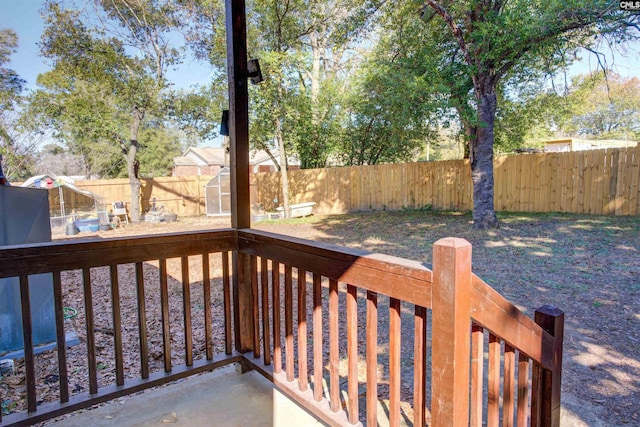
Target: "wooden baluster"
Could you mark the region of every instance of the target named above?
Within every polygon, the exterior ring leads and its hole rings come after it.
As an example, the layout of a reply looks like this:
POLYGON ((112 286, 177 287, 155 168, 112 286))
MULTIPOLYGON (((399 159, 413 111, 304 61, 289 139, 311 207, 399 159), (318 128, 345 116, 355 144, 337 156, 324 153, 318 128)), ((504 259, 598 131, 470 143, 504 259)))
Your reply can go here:
POLYGON ((543 369, 541 365, 534 360, 532 367, 531 392, 531 427, 538 427, 542 425, 541 418, 542 384, 542 373, 543 369))
POLYGON ((400 422, 400 400, 401 378, 401 301, 394 298, 390 298, 389 329, 389 400, 389 421, 390 425, 397 426, 400 422))
POLYGON ((261 274, 262 312, 263 336, 263 359, 265 365, 271 365, 271 354, 270 347, 271 349, 270 334, 270 320, 269 318, 270 314, 269 305, 268 266, 268 260, 265 258, 261 258, 261 266, 260 270, 261 274))
MULTIPOLYGON (((234 252, 232 261, 233 273, 234 332, 235 336, 235 344, 237 352, 246 353, 252 351, 259 355, 260 349, 255 347, 260 345, 256 341, 256 325, 254 320, 257 318, 254 301, 255 300, 254 285, 258 286, 254 281, 255 274, 252 273, 252 258, 256 258, 241 252, 234 252)), ((246 372, 246 367, 243 363, 241 371, 246 372)))
POLYGON ((330 407, 333 412, 337 412, 341 409, 340 400, 339 365, 339 309, 338 284, 336 280, 330 279, 329 286, 329 324, 330 358, 330 407))
POLYGON ((280 373, 282 369, 281 325, 281 312, 280 289, 280 264, 272 260, 272 293, 273 315, 273 326, 274 348, 274 373, 280 373))
MULTIPOLYGON (((561 380, 563 348, 564 320, 564 311, 551 306, 545 305, 536 310, 534 316, 535 321, 547 332, 554 338, 553 345, 553 366, 551 370, 541 369, 538 376, 533 378, 535 380, 539 378, 540 384, 537 386, 540 393, 540 405, 538 422, 544 426, 558 427, 560 423, 560 410, 561 380)), ((533 413, 532 415, 532 426, 533 424, 533 413)))
POLYGON ((426 344, 427 311, 425 307, 415 306, 414 325, 414 421, 413 425, 423 427, 426 423, 426 360, 427 342, 426 344))
POLYGON ((25 370, 25 378, 27 397, 27 411, 31 413, 36 411, 37 405, 35 362, 33 342, 32 320, 30 298, 30 293, 28 276, 22 274, 19 278, 23 334, 23 343, 25 370))
POLYGON ((488 396, 487 419, 487 427, 497 427, 499 423, 500 407, 499 409, 500 389, 500 365, 501 353, 500 355, 501 344, 499 338, 492 334, 489 334, 489 352, 488 359, 489 363, 488 370, 488 396))
POLYGON ((257 256, 250 256, 250 262, 251 270, 250 274, 251 286, 252 313, 253 323, 252 321, 253 329, 253 346, 254 358, 260 358, 261 354, 260 343, 260 330, 259 299, 257 271, 257 256))
POLYGON ((143 264, 139 262, 135 264, 136 278, 137 303, 138 309, 138 323, 141 366, 141 375, 143 379, 147 379, 149 376, 149 363, 148 340, 145 297, 143 264))
POLYGON ((323 339, 322 316, 322 294, 321 277, 318 273, 313 273, 313 324, 314 368, 314 400, 318 401, 322 400, 323 392, 323 339))
POLYGON ((470 321, 471 253, 471 245, 463 239, 448 238, 437 241, 434 245, 433 255, 432 328, 432 425, 440 427, 469 425, 470 336, 471 332, 470 321))
POLYGON ((518 384, 517 407, 517 425, 520 427, 526 427, 528 418, 529 406, 529 358, 521 352, 519 352, 518 361, 518 384))
POLYGON ((202 253, 203 292, 204 316, 205 338, 205 342, 206 360, 213 360, 212 320, 211 299, 210 267, 209 253, 202 253))
POLYGON ((69 401, 68 378, 68 374, 66 352, 66 340, 64 328, 64 309, 62 291, 61 272, 53 272, 53 289, 55 313, 57 347, 58 367, 60 394, 60 402, 65 403, 69 401))
POLYGON ((472 331, 471 358, 471 393, 470 426, 475 427, 482 427, 483 411, 483 406, 484 354, 484 329, 478 325, 472 324, 472 331))
POLYGON ((112 307, 112 315, 114 338, 114 349, 116 373, 116 385, 120 386, 124 385, 124 374, 123 351, 121 312, 118 275, 117 265, 111 265, 110 268, 111 293, 112 307))
POLYGON ((285 265, 285 337, 286 377, 288 381, 293 381, 295 377, 294 365, 293 330, 293 317, 292 312, 293 308, 292 283, 292 267, 289 265, 285 265))
POLYGON ((185 346, 186 366, 193 366, 193 334, 192 329, 190 287, 189 266, 188 257, 184 256, 181 259, 182 280, 183 302, 183 320, 185 340, 185 346))
POLYGON ((515 349, 506 343, 505 342, 504 357, 504 368, 503 391, 503 427, 513 427, 514 423, 515 407, 514 396, 515 398, 515 349))
POLYGON ((97 394, 98 388, 96 358, 95 336, 94 331, 94 320, 92 300, 91 277, 89 268, 82 269, 85 312, 85 316, 87 348, 89 379, 89 386, 90 394, 97 394))
POLYGON ((298 285, 298 373, 299 389, 302 391, 306 391, 308 387, 307 351, 307 345, 306 292, 307 283, 306 276, 306 271, 302 269, 298 269, 297 283, 298 285))
POLYGON ((366 320, 366 356, 367 372, 366 413, 367 425, 377 426, 377 404, 378 400, 377 383, 377 363, 378 341, 378 301, 376 292, 367 291, 366 320))
POLYGON ((359 420, 358 401, 358 340, 357 331, 358 327, 357 308, 357 289, 355 286, 347 285, 346 323, 347 331, 348 384, 348 418, 350 423, 355 424, 359 420))
POLYGON ((231 290, 229 262, 229 252, 222 252, 222 270, 223 288, 224 310, 225 345, 225 353, 229 356, 232 352, 233 345, 232 340, 232 324, 231 301, 231 290))
POLYGON ((165 372, 171 372, 172 368, 171 353, 171 346, 170 323, 169 312, 168 289, 167 272, 166 259, 161 259, 159 262, 159 267, 161 299, 161 312, 163 336, 163 346, 164 368, 165 372))

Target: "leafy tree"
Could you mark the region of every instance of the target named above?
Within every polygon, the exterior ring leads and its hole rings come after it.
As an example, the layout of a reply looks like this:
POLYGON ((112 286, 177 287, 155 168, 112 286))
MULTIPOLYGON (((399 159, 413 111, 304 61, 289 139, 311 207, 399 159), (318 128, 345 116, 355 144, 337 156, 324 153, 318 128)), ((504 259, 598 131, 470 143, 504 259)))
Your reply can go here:
POLYGON ((640 79, 636 77, 630 78, 624 78, 610 71, 606 72, 602 71, 594 74, 582 75, 574 77, 568 94, 562 98, 565 109, 564 114, 556 114, 556 119, 560 130, 564 133, 594 139, 640 139, 640 79))
POLYGON ((208 86, 200 86, 187 90, 180 90, 172 91, 165 96, 167 119, 172 121, 172 126, 183 132, 188 145, 191 146, 203 141, 211 140, 217 136, 220 123, 221 111, 228 106, 226 80, 224 82, 217 75, 208 86))
MULTIPOLYGON (((99 145, 112 148, 101 153, 113 153, 119 149, 125 161, 131 188, 130 210, 133 223, 139 221, 140 208, 139 201, 140 182, 138 178, 139 160, 137 156, 140 146, 139 138, 145 120, 154 114, 161 115, 162 93, 167 84, 165 75, 167 68, 181 61, 181 53, 170 46, 171 34, 178 24, 179 11, 173 2, 158 0, 97 0, 95 16, 100 19, 97 24, 83 22, 78 11, 63 8, 60 3, 48 1, 45 10, 45 26, 41 46, 42 54, 53 62, 53 70, 38 80, 45 90, 33 96, 49 102, 42 102, 42 113, 54 123, 60 135, 67 136, 75 151, 81 154, 94 150, 99 145)), ((117 165, 121 162, 110 160, 111 165, 117 165)))
POLYGON ((15 71, 5 67, 10 60, 10 55, 15 52, 18 45, 18 38, 14 31, 9 29, 2 29, 0 32, 0 110, 14 109, 20 98, 24 85, 25 81, 19 77, 15 71))
POLYGON ((341 144, 341 157, 346 164, 374 164, 382 162, 410 161, 416 158, 422 146, 436 138, 439 117, 443 115, 442 102, 432 90, 420 58, 415 54, 426 42, 418 20, 406 20, 403 15, 412 10, 405 5, 395 9, 379 22, 381 34, 374 49, 365 56, 365 61, 350 79, 350 88, 346 132, 341 144))
POLYGON ((254 47, 250 55, 260 58, 266 81, 254 90, 251 99, 251 143, 257 148, 267 150, 283 172, 283 195, 286 213, 288 202, 288 196, 286 172, 288 157, 293 154, 299 158, 303 168, 324 167, 344 134, 342 128, 346 111, 343 106, 347 80, 343 77, 353 55, 346 53, 353 44, 356 32, 351 24, 345 26, 352 8, 361 3, 361 0, 287 0, 280 2, 264 0, 254 0, 249 9, 250 46, 254 47))
POLYGON ((29 175, 31 171, 29 167, 32 162, 32 158, 29 154, 32 147, 28 140, 22 139, 17 131, 19 125, 18 121, 19 117, 18 111, 22 102, 22 93, 25 81, 19 77, 15 71, 6 67, 10 59, 10 55, 15 52, 18 45, 18 38, 14 31, 3 28, 0 32, 0 153, 3 157, 3 172, 9 180, 22 179, 29 175))
POLYGON ((640 139, 640 129, 638 125, 640 115, 640 80, 636 78, 624 78, 611 71, 601 71, 596 73, 574 76, 567 85, 546 87, 531 88, 514 99, 500 97, 500 107, 497 112, 496 129, 496 149, 504 151, 509 151, 518 146, 534 146, 541 140, 563 137, 579 137, 593 139, 640 139))
POLYGON ((595 47, 599 36, 622 41, 637 37, 639 15, 621 11, 605 0, 539 1, 468 0, 450 3, 433 0, 424 0, 423 17, 427 24, 426 30, 438 44, 433 50, 435 55, 425 58, 439 74, 451 99, 458 102, 458 108, 469 138, 474 196, 473 220, 476 228, 496 227, 498 223, 494 210, 493 191, 493 153, 495 137, 495 121, 498 104, 498 86, 509 74, 525 74, 529 70, 538 70, 543 66, 552 69, 566 62, 564 54, 582 46, 595 47))

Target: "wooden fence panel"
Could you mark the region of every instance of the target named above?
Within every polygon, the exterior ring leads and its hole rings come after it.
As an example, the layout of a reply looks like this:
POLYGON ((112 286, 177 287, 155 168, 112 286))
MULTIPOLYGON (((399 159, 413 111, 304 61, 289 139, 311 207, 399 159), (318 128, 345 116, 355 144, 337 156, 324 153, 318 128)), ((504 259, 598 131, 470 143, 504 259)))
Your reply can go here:
MULTIPOLYGON (((496 211, 553 212, 565 212, 612 215, 640 215, 640 148, 620 148, 615 149, 539 154, 507 155, 496 156, 494 162, 494 187, 495 207, 496 211)), ((319 214, 334 214, 352 211, 431 207, 435 209, 470 210, 473 206, 473 191, 469 160, 443 161, 344 167, 289 171, 290 203, 316 202, 315 212, 319 214)), ((212 177, 166 177, 142 180, 141 200, 143 213, 149 210, 155 197, 157 207, 163 206, 181 216, 205 214, 205 196, 204 187, 212 177)), ((282 202, 281 177, 279 171, 252 174, 252 204, 262 203, 267 210, 272 211, 282 202)), ((114 201, 130 201, 129 183, 127 179, 76 181, 77 186, 95 193, 108 205, 114 201)), ((65 195, 65 208, 73 209, 74 198, 65 195)))
POLYGON ((629 215, 636 215, 640 214, 640 199, 639 195, 640 191, 640 150, 637 149, 631 152, 631 159, 628 159, 630 164, 629 173, 631 177, 630 180, 631 184, 630 189, 630 208, 629 215))
MULTIPOLYGON (((190 177, 161 177, 149 179, 141 179, 141 203, 142 213, 146 212, 151 208, 154 198, 158 208, 162 206, 167 210, 174 212, 182 216, 205 215, 205 195, 204 186, 214 177, 210 176, 192 176, 190 177)), ((91 180, 74 182, 76 186, 98 195, 108 206, 115 201, 123 201, 129 204, 131 192, 128 179, 113 179, 111 180, 91 180)))

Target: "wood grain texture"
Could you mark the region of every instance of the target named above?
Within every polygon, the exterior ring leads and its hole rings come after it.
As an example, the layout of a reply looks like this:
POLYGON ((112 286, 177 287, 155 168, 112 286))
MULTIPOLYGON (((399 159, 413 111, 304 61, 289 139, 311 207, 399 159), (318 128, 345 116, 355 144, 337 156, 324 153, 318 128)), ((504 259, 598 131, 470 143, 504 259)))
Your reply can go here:
POLYGON ((263 357, 265 365, 271 365, 271 351, 270 320, 269 293, 269 277, 268 260, 265 258, 261 258, 260 263, 260 278, 261 300, 262 326, 263 357))
MULTIPOLYGON (((35 412, 37 404, 35 358, 34 353, 32 323, 31 302, 28 276, 23 275, 19 277, 19 283, 21 303, 21 317, 23 333, 23 342, 26 390, 27 394, 27 412, 35 412)), ((95 357, 95 349, 94 351, 94 359, 95 357)))
POLYGON ((471 245, 463 239, 447 238, 436 242, 433 247, 433 266, 432 353, 432 424, 439 426, 454 426, 469 425, 469 402, 471 319, 471 245))
POLYGON ((274 363, 274 373, 280 373, 282 369, 281 325, 281 311, 280 288, 280 265, 276 262, 272 262, 272 294, 273 316, 273 325, 274 357, 273 355, 274 363))
POLYGON ((306 294, 307 283, 306 270, 298 269, 297 279, 298 291, 297 289, 298 300, 297 304, 298 310, 298 323, 297 327, 298 333, 298 346, 297 350, 298 358, 298 383, 301 391, 306 391, 308 387, 307 347, 307 325, 306 294))
POLYGON ((285 265, 285 284, 284 282, 285 291, 285 360, 286 377, 288 381, 293 381, 295 377, 294 354, 293 320, 293 306, 292 273, 292 267, 289 265, 285 265))
MULTIPOLYGON (((62 284, 60 271, 53 273, 53 289, 56 329, 56 339, 58 343, 66 342, 64 326, 64 317, 62 284)), ((59 377, 60 397, 60 402, 65 404, 69 400, 68 377, 68 373, 66 353, 66 345, 57 346, 58 373, 59 377)))
POLYGON ((471 356, 471 384, 470 407, 470 426, 475 427, 482 427, 483 423, 483 393, 484 371, 484 331, 482 327, 476 324, 472 324, 472 331, 471 356))
POLYGON ((322 302, 322 278, 318 273, 313 273, 313 353, 314 393, 314 400, 321 401, 323 397, 323 335, 322 302))
POLYGON ((113 335, 114 339, 114 351, 116 370, 116 385, 120 386, 124 385, 124 374, 123 351, 122 326, 121 316, 120 297, 117 266, 113 265, 110 268, 111 296, 112 308, 113 335))
POLYGON ((353 424, 357 423, 359 418, 358 395, 358 327, 357 300, 357 287, 348 284, 347 289, 346 317, 347 339, 347 383, 348 388, 347 393, 348 397, 347 402, 347 408, 349 421, 353 424))
POLYGON ((400 421, 400 403, 401 379, 402 375, 401 370, 401 301, 392 297, 389 301, 389 399, 389 419, 390 425, 399 425, 400 421))
POLYGON ((416 306, 414 316, 414 410, 414 426, 424 426, 426 422, 426 375, 427 347, 427 310, 423 307, 416 306))
POLYGON ((189 273, 189 258, 184 256, 181 259, 182 285, 183 317, 183 321, 185 345, 185 359, 187 366, 191 366, 193 363, 193 334, 191 310, 191 291, 189 273))
POLYGON ((207 360, 212 360, 213 356, 213 345, 212 336, 213 332, 212 327, 211 291, 210 264, 209 253, 202 253, 202 266, 203 288, 204 319, 205 337, 205 352, 207 360))
POLYGON ((329 285, 329 313, 334 314, 329 316, 329 333, 330 355, 330 405, 332 412, 338 412, 340 409, 340 389, 339 366, 339 311, 338 284, 336 280, 330 280, 329 285))
POLYGON ((500 415, 500 391, 501 371, 500 373, 501 348, 500 339, 491 333, 489 336, 488 371, 488 393, 487 416, 487 427, 496 427, 499 425, 500 415))
POLYGON ((240 251, 248 254, 267 257, 283 264, 294 265, 306 271, 319 272, 325 277, 350 284, 364 290, 368 290, 385 295, 391 295, 411 303, 431 307, 431 291, 432 272, 420 263, 400 258, 377 254, 373 254, 363 251, 342 248, 332 245, 283 236, 256 230, 239 230, 240 251))
POLYGON ((166 259, 160 259, 159 262, 161 311, 163 338, 163 349, 164 369, 166 373, 171 372, 172 368, 171 353, 171 333, 170 329, 169 306, 167 271, 166 259))
POLYGON ((82 272, 83 287, 85 316, 86 336, 88 366, 89 388, 89 394, 96 394, 98 390, 97 368, 94 319, 92 295, 92 286, 90 270, 86 267, 82 272))

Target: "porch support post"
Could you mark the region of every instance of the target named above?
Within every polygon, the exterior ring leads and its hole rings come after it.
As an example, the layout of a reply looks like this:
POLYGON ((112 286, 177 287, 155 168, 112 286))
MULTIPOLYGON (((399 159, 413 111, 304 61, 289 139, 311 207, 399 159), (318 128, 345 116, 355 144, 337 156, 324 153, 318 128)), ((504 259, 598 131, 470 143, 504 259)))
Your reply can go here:
POLYGON ((232 227, 237 229, 250 228, 249 158, 249 134, 247 72, 246 17, 245 0, 225 0, 226 12, 227 58, 229 98, 229 128, 230 150, 231 186, 231 211, 232 227))
MULTIPOLYGON (((236 229, 250 228, 249 156, 249 137, 247 73, 246 17, 245 0, 225 0, 229 105, 229 123, 231 186, 231 226, 236 229)), ((232 260, 234 303, 235 347, 238 352, 247 352, 253 350, 255 344, 253 340, 252 291, 248 256, 235 251, 232 260)))
POLYGON ((435 242, 433 251, 432 324, 432 426, 465 426, 469 424, 470 362, 470 340, 471 332, 470 309, 471 267, 471 244, 464 239, 454 238, 446 238, 435 242))

